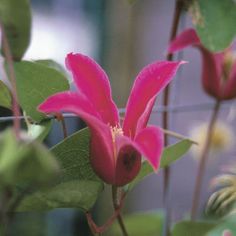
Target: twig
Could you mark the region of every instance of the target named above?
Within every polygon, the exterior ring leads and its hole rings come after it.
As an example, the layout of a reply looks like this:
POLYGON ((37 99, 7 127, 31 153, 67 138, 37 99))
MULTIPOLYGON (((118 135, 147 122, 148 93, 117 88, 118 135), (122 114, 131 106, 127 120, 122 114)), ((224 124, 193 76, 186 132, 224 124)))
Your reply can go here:
POLYGON ((92 216, 90 212, 86 212, 86 216, 89 226, 91 230, 94 235, 99 235, 106 231, 113 223, 120 213, 121 208, 122 209, 125 196, 125 194, 123 194, 120 200, 120 202, 113 214, 102 226, 97 226, 95 222, 93 221, 92 216))
MULTIPOLYGON (((166 212, 165 223, 164 228, 163 235, 169 235, 170 215, 169 217, 170 214, 168 206, 168 193, 170 178, 170 168, 168 167, 164 169, 163 197, 164 205, 166 212)), ((172 25, 169 42, 171 42, 176 36, 180 19, 181 14, 183 6, 183 1, 181 0, 176 0, 175 7, 174 15, 172 23, 172 25)), ((164 93, 163 106, 168 107, 169 102, 170 86, 168 85, 164 91, 164 93)), ((167 130, 169 126, 168 117, 169 119, 168 112, 164 112, 163 115, 163 128, 167 130)), ((168 52, 166 59, 170 61, 172 61, 173 57, 173 54, 169 53, 168 52)), ((165 133, 164 139, 164 143, 166 147, 168 144, 168 137, 165 133)))
POLYGON ((65 121, 63 114, 59 113, 56 114, 56 118, 61 124, 62 130, 64 139, 68 137, 68 134, 65 121))
MULTIPOLYGON (((119 208, 120 204, 118 197, 118 188, 116 186, 112 186, 112 196, 114 209, 117 210, 119 208)), ((128 233, 125 226, 121 213, 119 212, 118 216, 117 217, 118 222, 123 235, 124 236, 128 236, 128 233)))
POLYGON ((221 101, 217 100, 212 114, 208 129, 206 140, 204 145, 203 150, 200 157, 200 162, 198 167, 197 176, 195 184, 195 186, 193 198, 191 213, 191 219, 195 221, 198 205, 199 207, 200 193, 201 193, 202 181, 204 176, 205 168, 207 161, 208 156, 210 148, 211 141, 212 135, 214 128, 215 123, 217 119, 218 114, 220 109, 221 101))
MULTIPOLYGON (((14 116, 16 117, 20 116, 20 109, 18 105, 17 93, 16 80, 14 69, 13 58, 12 60, 12 55, 7 37, 5 31, 4 27, 1 21, 0 20, 0 25, 2 33, 2 45, 6 60, 8 68, 8 76, 11 83, 12 89, 12 108, 14 116)), ((18 119, 14 119, 13 122, 14 129, 17 140, 18 139, 20 138, 20 120, 18 119)))

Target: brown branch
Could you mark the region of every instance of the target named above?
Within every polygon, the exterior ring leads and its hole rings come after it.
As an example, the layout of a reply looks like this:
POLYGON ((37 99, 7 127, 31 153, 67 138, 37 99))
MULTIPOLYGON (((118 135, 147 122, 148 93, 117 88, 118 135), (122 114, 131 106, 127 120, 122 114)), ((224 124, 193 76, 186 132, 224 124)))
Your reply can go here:
POLYGON ((204 145, 203 150, 200 157, 200 162, 198 167, 197 176, 195 184, 195 186, 193 198, 191 213, 191 220, 195 220, 197 212, 197 209, 199 205, 200 196, 202 184, 202 182, 204 175, 206 165, 210 148, 211 141, 215 123, 217 119, 217 118, 220 108, 221 101, 217 100, 212 114, 208 129, 207 134, 206 140, 204 145))
MULTIPOLYGON (((12 87, 12 108, 14 117, 18 117, 22 114, 20 114, 20 109, 17 101, 18 101, 17 93, 16 78, 14 70, 14 64, 12 55, 11 51, 5 30, 3 25, 1 21, 0 22, 0 26, 2 33, 2 46, 4 54, 6 59, 8 70, 6 74, 7 74, 12 87)), ((20 120, 18 119, 14 119, 13 123, 15 134, 18 139, 20 138, 20 120)))
MULTIPOLYGON (((163 186, 164 184, 163 195, 163 199, 166 211, 166 216, 164 230, 164 235, 168 235, 169 233, 169 226, 170 222, 169 211, 167 204, 169 184, 170 180, 170 167, 166 167, 164 170, 164 181, 163 186)), ((171 42, 176 36, 180 19, 182 10, 184 5, 183 0, 176 0, 175 7, 174 15, 172 23, 172 26, 170 34, 169 42, 171 42)), ((169 105, 170 86, 168 85, 164 91, 163 106, 166 107, 169 105)), ((164 130, 169 128, 169 121, 168 123, 169 116, 167 111, 163 112, 163 126, 164 130)), ((168 53, 166 57, 167 60, 172 61, 173 59, 173 55, 172 53, 168 53)), ((166 133, 164 136, 164 145, 167 146, 168 144, 168 137, 166 133)))

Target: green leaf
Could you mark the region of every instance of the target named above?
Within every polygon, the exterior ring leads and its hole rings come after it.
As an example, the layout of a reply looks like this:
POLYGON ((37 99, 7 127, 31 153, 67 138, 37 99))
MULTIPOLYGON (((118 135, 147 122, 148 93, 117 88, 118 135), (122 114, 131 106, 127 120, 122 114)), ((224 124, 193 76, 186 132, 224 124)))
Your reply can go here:
POLYGON ((236 19, 236 2, 232 0, 194 0, 190 8, 191 13, 193 17, 193 22, 196 26, 197 32, 201 39, 201 40, 205 47, 212 51, 221 51, 228 47, 232 41, 236 34, 236 29, 235 25, 236 19))
POLYGON ((163 168, 167 167, 168 166, 176 161, 184 155, 190 148, 192 144, 193 144, 191 140, 187 139, 185 139, 173 145, 169 146, 165 148, 162 155, 160 167, 163 168))
POLYGON ((35 193, 24 198, 17 210, 22 212, 27 211, 44 211, 51 210, 57 208, 79 208, 85 211, 90 210, 95 203, 98 196, 102 189, 102 185, 100 182, 87 180, 85 181, 71 181, 59 184, 52 188, 48 190, 43 191, 39 191, 35 193))
POLYGON ((23 201, 18 210, 21 211, 33 211, 50 210, 56 208, 80 208, 86 211, 90 209, 94 204, 99 194, 103 188, 103 184, 92 170, 89 158, 89 144, 90 136, 88 128, 82 130, 75 133, 52 148, 51 153, 55 155, 61 167, 62 173, 59 183, 50 189, 36 192, 26 197, 23 201))
MULTIPOLYGON (((182 157, 188 151, 192 144, 193 144, 191 140, 185 139, 173 145, 171 145, 165 148, 162 155, 161 159, 160 168, 164 168, 170 165, 182 157)), ((154 172, 152 167, 151 167, 147 161, 146 161, 142 163, 142 166, 140 171, 136 178, 129 184, 128 190, 130 190, 134 188, 141 180, 154 172)))
POLYGON ((49 59, 42 59, 40 60, 35 60, 35 62, 48 67, 56 70, 60 72, 64 75, 67 76, 67 74, 65 70, 60 64, 53 60, 49 59))
POLYGON ((190 236, 188 235, 195 236, 206 236, 209 231, 213 228, 214 228, 215 224, 206 222, 197 222, 187 221, 183 221, 174 225, 173 229, 172 236, 190 236))
POLYGON ((207 236, 220 236, 224 235, 222 234, 225 229, 226 231, 226 229, 231 231, 232 232, 232 236, 234 235, 233 232, 236 232, 236 223, 235 225, 236 218, 236 214, 232 214, 232 215, 227 216, 229 217, 224 218, 222 222, 217 224, 214 228, 207 233, 207 236))
POLYGON ((27 128, 28 128, 27 132, 28 136, 34 140, 37 140, 42 142, 46 137, 50 131, 52 127, 53 121, 51 120, 46 120, 44 121, 43 121, 38 124, 33 124, 29 123, 27 128))
POLYGON ((61 167, 62 173, 62 177, 61 181, 63 182, 76 179, 83 180, 91 180, 100 181, 94 172, 91 166, 89 156, 90 136, 89 129, 85 128, 75 133, 64 140, 60 143, 55 146, 51 149, 52 152, 56 157, 61 167))
MULTIPOLYGON (((145 214, 138 213, 140 214, 135 214, 128 216, 124 217, 124 222, 129 236, 161 236, 162 231, 163 219, 163 215, 156 213, 143 213, 145 214)), ((116 236, 120 236, 121 234, 120 228, 118 224, 116 223, 114 224, 113 224, 111 228, 106 235, 109 236, 109 235, 116 236)))
POLYGON ((30 117, 37 122, 40 122, 45 116, 44 114, 37 111, 38 105, 51 95, 62 91, 69 90, 69 84, 64 75, 54 69, 41 65, 42 64, 27 61, 23 61, 14 64, 15 72, 17 80, 17 88, 20 104, 23 109, 26 113, 30 117))
POLYGON ((0 168, 1 184, 6 185, 29 184, 43 184, 47 183, 59 174, 59 167, 53 155, 49 151, 46 147, 39 143, 34 141, 18 141, 15 136, 12 130, 8 130, 0 137, 0 168))
POLYGON ((30 42, 31 26, 31 13, 30 4, 29 0, 0 0, 0 18, 4 27, 6 34, 10 47, 12 55, 14 60, 20 60, 23 56, 30 42))
POLYGON ((0 80, 0 106, 10 109, 11 109, 11 108, 12 104, 11 106, 12 100, 11 93, 7 86, 0 80))

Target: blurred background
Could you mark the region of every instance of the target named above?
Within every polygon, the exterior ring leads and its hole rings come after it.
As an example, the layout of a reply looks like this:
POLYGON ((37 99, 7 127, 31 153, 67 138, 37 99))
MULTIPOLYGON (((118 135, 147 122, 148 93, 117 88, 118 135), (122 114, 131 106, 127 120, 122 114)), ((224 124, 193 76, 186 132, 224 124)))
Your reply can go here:
MULTIPOLYGON (((53 59, 64 66, 64 58, 68 52, 79 52, 91 56, 99 62, 109 75, 113 92, 113 97, 120 108, 124 108, 135 76, 144 66, 156 60, 165 60, 174 8, 175 0, 139 0, 134 4, 130 4, 125 0, 31 0, 33 11, 33 26, 31 44, 24 59, 53 59)), ((200 53, 194 49, 187 49, 182 53, 175 56, 176 61, 182 58, 188 62, 180 71, 171 85, 171 107, 177 108, 170 114, 170 130, 189 136, 193 128, 200 123, 208 121, 213 102, 202 90, 200 80, 201 74, 200 53)), ((66 209, 53 211, 49 213, 20 215, 15 219, 19 231, 28 226, 36 219, 37 223, 34 235, 55 235, 59 236, 88 235, 86 221, 78 211, 66 209), (23 221, 28 223, 24 227, 23 221)), ((194 152, 190 152, 185 157, 175 163, 171 169, 171 187, 169 204, 171 208, 173 222, 179 219, 187 214, 191 206, 195 176, 198 162, 192 158, 194 152)), ((163 207, 163 176, 161 170, 157 175, 153 175, 145 180, 129 194, 125 208, 126 213, 141 211, 154 211, 163 207)), ((221 165, 230 163, 235 157, 235 149, 229 149, 220 153, 214 153, 207 168, 201 201, 202 208, 210 194, 209 182, 212 177, 219 173, 221 165)), ((236 129, 235 124, 236 109, 234 103, 225 103, 220 114, 220 118, 229 125, 230 129, 235 133, 236 129)), ((110 198, 109 188, 100 199, 94 212, 95 216, 102 221, 110 214, 109 207, 104 208, 103 202, 107 205, 110 198)), ((153 112, 150 123, 162 126, 161 120, 162 110, 162 96, 160 95, 157 101, 157 112, 153 112)), ((57 143, 64 137, 56 121, 48 142, 49 146, 57 143)), ((66 121, 70 134, 84 125, 78 118, 71 118, 66 121)), ((181 18, 180 30, 191 26, 190 17, 184 13, 181 18)), ((175 143, 177 139, 171 138, 169 143, 175 143)), ((235 144, 233 136, 229 139, 235 144)))

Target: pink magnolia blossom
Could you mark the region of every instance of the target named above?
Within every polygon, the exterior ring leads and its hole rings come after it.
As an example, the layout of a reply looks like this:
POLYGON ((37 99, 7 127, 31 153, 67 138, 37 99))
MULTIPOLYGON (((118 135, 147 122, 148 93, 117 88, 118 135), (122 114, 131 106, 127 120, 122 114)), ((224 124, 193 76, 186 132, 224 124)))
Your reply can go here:
POLYGON ((156 62, 145 67, 139 74, 136 79, 127 104, 123 125, 121 125, 117 107, 112 99, 110 86, 108 78, 106 74, 103 70, 95 61, 88 57, 80 54, 68 54, 66 61, 67 68, 72 72, 73 77, 77 90, 76 92, 69 91, 58 93, 50 97, 39 106, 39 110, 45 113, 58 113, 63 111, 75 113, 86 122, 90 130, 91 135, 90 148, 90 158, 93 169, 102 180, 109 184, 118 186, 122 186, 130 182, 139 172, 141 165, 141 156, 144 156, 153 168, 157 170, 159 165, 161 153, 163 148, 163 134, 160 128, 153 126, 146 127, 157 94, 167 85, 175 74, 179 66, 183 62, 156 62))
POLYGON ((168 50, 171 53, 176 52, 185 48, 189 46, 193 46, 197 47, 200 51, 202 55, 202 82, 204 90, 211 96, 217 99, 222 100, 227 100, 232 99, 236 97, 236 61, 230 48, 227 49, 222 52, 216 53, 211 52, 203 46, 199 38, 194 29, 187 29, 174 39, 171 43, 168 50))

